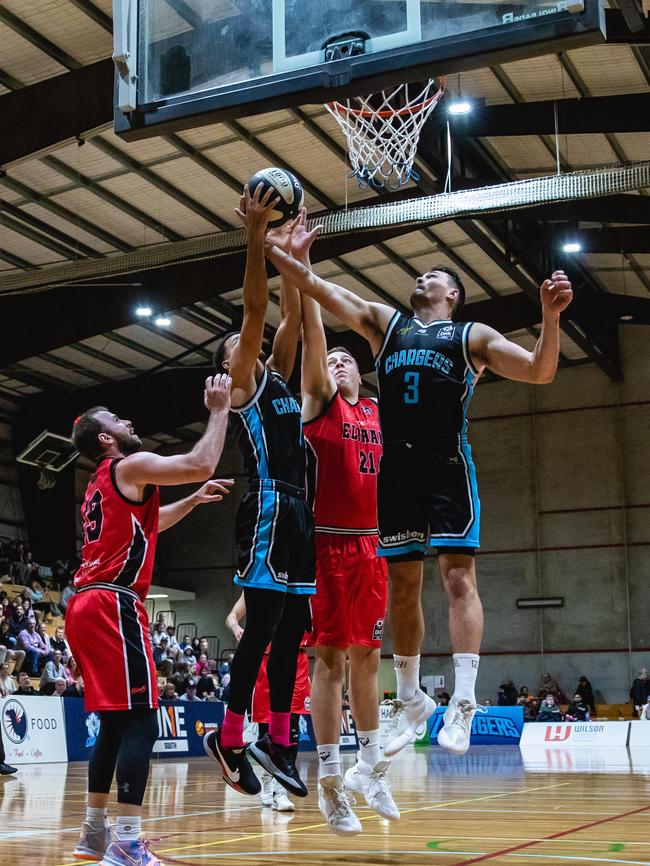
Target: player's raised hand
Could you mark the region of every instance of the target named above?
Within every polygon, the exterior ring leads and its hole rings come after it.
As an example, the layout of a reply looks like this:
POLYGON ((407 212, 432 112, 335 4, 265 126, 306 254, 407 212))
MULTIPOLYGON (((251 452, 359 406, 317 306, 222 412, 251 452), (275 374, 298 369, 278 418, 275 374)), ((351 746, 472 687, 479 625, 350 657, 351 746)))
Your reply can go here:
POLYGON ((551 278, 544 281, 540 288, 540 300, 544 311, 558 314, 565 310, 572 301, 573 295, 571 283, 565 272, 561 270, 553 271, 551 278))
POLYGON ((232 379, 226 374, 219 374, 207 377, 205 384, 204 397, 204 405, 210 412, 225 411, 230 410, 232 379))
POLYGON ((300 212, 299 216, 293 221, 291 236, 291 253, 293 257, 300 260, 306 258, 314 241, 323 229, 323 225, 317 225, 310 231, 307 230, 307 209, 303 207, 300 212))
POLYGON ((217 480, 209 480, 203 485, 193 494, 193 498, 196 505, 215 503, 221 501, 225 495, 230 494, 230 489, 234 484, 234 479, 219 479, 217 480))
POLYGON ((234 210, 248 232, 258 232, 265 231, 270 217, 270 213, 273 207, 280 199, 275 190, 270 186, 263 194, 263 187, 261 183, 255 188, 255 192, 251 195, 248 185, 244 185, 244 191, 240 201, 240 207, 234 210))
POLYGON ((291 240, 293 227, 298 218, 288 221, 281 226, 271 229, 267 233, 265 242, 267 246, 274 245, 288 254, 291 252, 291 240))

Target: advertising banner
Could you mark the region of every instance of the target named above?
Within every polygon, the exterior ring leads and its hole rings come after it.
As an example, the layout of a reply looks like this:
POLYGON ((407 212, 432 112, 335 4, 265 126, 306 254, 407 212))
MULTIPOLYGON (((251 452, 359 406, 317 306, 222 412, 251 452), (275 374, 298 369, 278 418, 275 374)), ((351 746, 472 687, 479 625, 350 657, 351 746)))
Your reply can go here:
MULTIPOLYGON (((524 725, 523 718, 523 708, 515 706, 490 706, 486 708, 487 712, 477 712, 472 722, 471 734, 470 745, 494 745, 515 744, 519 743, 524 725)), ((443 724, 443 718, 446 708, 438 707, 435 713, 429 720, 429 737, 431 745, 437 745, 437 734, 443 724)))
MULTIPOLYGON (((158 757, 171 756, 201 756, 205 754, 202 743, 203 736, 207 731, 217 728, 223 720, 224 706, 222 702, 202 701, 166 701, 161 703, 158 712, 158 737, 153 749, 153 754, 158 757)), ((69 760, 74 761, 88 760, 99 732, 100 722, 98 714, 85 712, 82 699, 64 699, 65 707, 66 732, 69 760)))
POLYGON ((525 725, 521 740, 521 745, 543 745, 549 748, 571 746, 626 746, 630 723, 614 721, 591 722, 560 723, 530 722, 525 725))
POLYGON ((49 763, 64 762, 68 760, 65 731, 62 698, 52 696, 46 697, 10 696, 0 700, 0 709, 3 741, 6 753, 6 759, 9 764, 49 763))
MULTIPOLYGON (((339 746, 341 750, 353 750, 357 748, 357 739, 355 726, 349 706, 343 706, 341 716, 341 729, 339 739, 339 746)), ((298 745, 299 751, 316 751, 316 743, 311 716, 308 714, 300 715, 299 724, 299 741, 298 745)))

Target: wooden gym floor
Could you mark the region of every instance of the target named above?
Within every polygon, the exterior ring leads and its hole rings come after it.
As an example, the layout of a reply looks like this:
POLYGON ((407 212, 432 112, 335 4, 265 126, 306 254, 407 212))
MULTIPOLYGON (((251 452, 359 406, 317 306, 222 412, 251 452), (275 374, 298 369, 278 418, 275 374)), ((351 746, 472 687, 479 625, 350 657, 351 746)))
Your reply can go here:
MULTIPOLYGON (((315 798, 316 767, 314 754, 300 755, 301 772, 312 794, 287 815, 260 808, 258 799, 240 796, 224 785, 209 759, 154 761, 144 814, 144 829, 151 846, 165 864, 248 864, 317 866, 331 864, 433 864, 459 866, 476 863, 501 864, 650 864, 650 754, 630 754, 627 749, 607 748, 521 752, 518 747, 473 747, 465 758, 454 759, 435 748, 409 749, 396 758, 391 769, 393 793, 403 814, 400 822, 389 824, 358 803, 357 812, 364 827, 362 835, 343 839, 332 834, 323 823, 315 798)), ((86 764, 21 766, 17 777, 0 780, 0 866, 79 866, 71 856, 84 806, 86 764)), ((348 752, 343 760, 350 764, 354 758, 348 752)), ((113 802, 108 815, 116 815, 113 802)))

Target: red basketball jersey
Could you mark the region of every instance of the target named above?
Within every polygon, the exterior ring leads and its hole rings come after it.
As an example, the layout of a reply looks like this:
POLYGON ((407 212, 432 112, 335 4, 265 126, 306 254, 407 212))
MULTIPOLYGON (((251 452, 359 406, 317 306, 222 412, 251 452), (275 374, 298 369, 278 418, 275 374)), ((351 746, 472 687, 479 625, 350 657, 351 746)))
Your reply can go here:
POLYGON ((380 429, 378 408, 374 399, 360 398, 356 404, 349 404, 337 391, 325 413, 304 425, 309 457, 315 467, 308 473, 315 486, 314 501, 316 532, 352 534, 377 534, 377 476, 382 450, 382 437, 380 429))
POLYGON ((158 531, 159 489, 153 485, 142 503, 127 499, 119 490, 115 478, 115 468, 121 458, 108 458, 100 463, 88 484, 82 509, 84 543, 82 549, 82 562, 74 581, 76 587, 84 587, 93 584, 114 584, 132 589, 141 599, 145 600, 151 581, 158 531))

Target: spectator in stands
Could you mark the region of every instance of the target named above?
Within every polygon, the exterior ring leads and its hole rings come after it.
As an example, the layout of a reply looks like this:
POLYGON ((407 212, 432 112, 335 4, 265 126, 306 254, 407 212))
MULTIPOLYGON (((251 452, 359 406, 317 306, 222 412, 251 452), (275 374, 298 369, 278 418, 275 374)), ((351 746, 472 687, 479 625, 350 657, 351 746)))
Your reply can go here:
POLYGON ((9 666, 5 661, 0 664, 0 697, 5 697, 12 694, 16 691, 17 687, 16 681, 9 673, 9 666))
POLYGON ((575 693, 580 695, 581 699, 587 706, 591 715, 595 715, 596 711, 594 693, 590 682, 587 677, 583 675, 580 677, 578 685, 576 688, 575 693))
POLYGON ((41 637, 37 632, 33 621, 28 620, 25 628, 19 633, 18 641, 20 648, 25 651, 25 659, 22 666, 29 676, 38 676, 40 668, 45 664, 49 655, 49 650, 41 637))
POLYGON ((13 549, 11 556, 10 574, 12 577, 14 584, 24 586, 26 582, 26 551, 23 542, 16 542, 13 549))
POLYGON ((83 679, 79 668, 74 658, 71 655, 66 666, 65 666, 67 686, 75 686, 79 694, 83 694, 83 679))
POLYGON ((518 693, 511 679, 507 679, 499 686, 498 695, 498 705, 503 706, 513 706, 517 704, 518 693))
POLYGON ((58 650, 61 652, 63 665, 67 664, 71 656, 70 650, 66 640, 63 627, 60 626, 55 629, 55 634, 50 640, 51 652, 58 650))
POLYGON ((167 682, 164 687, 161 697, 161 700, 178 700, 179 698, 175 686, 173 682, 167 682))
POLYGON ((166 678, 171 676, 173 668, 173 663, 168 657, 167 651, 168 641, 167 636, 163 634, 158 645, 154 645, 153 650, 153 656, 156 669, 166 678))
POLYGON ((199 657, 199 658, 196 664, 196 676, 201 677, 210 674, 210 667, 208 661, 207 655, 203 652, 199 657))
POLYGON ((37 623, 36 630, 42 639, 46 646, 48 653, 48 658, 52 658, 52 650, 50 637, 47 631, 45 624, 41 622, 42 623, 37 623))
POLYGON ((177 661, 180 654, 180 647, 176 637, 174 625, 171 625, 167 627, 166 631, 168 639, 168 656, 173 662, 177 661))
POLYGON ((183 653, 188 645, 191 649, 191 643, 189 635, 184 635, 182 640, 179 645, 180 647, 181 653, 182 651, 183 653))
POLYGON ((40 686, 40 693, 44 695, 51 695, 54 691, 54 685, 57 680, 62 680, 65 688, 67 684, 66 679, 66 671, 62 661, 62 656, 60 650, 55 650, 52 658, 46 662, 41 675, 40 686))
POLYGON ((647 669, 642 668, 633 682, 630 691, 630 696, 634 707, 633 716, 636 717, 645 705, 650 694, 650 682, 647 669))
POLYGON ((30 620, 33 620, 37 626, 40 622, 40 618, 37 612, 33 608, 32 602, 30 598, 25 597, 23 603, 23 608, 25 616, 30 620))
POLYGON ((547 692, 546 696, 540 705, 536 721, 541 722, 560 722, 564 720, 559 706, 555 697, 551 692, 547 692))
POLYGON ((197 680, 193 678, 189 678, 186 682, 186 686, 185 693, 180 696, 179 700, 184 701, 198 701, 203 700, 197 696, 197 680))
POLYGON ((191 646, 186 646, 183 652, 182 658, 178 660, 181 661, 189 668, 191 666, 196 665, 197 659, 191 646))
POLYGON ((523 697, 527 700, 529 696, 529 690, 527 686, 522 686, 519 691, 519 697, 523 697))
POLYGON ((169 679, 169 683, 173 685, 178 696, 184 693, 188 676, 186 672, 180 667, 178 665, 176 670, 169 679))
POLYGON ((52 573, 54 582, 57 588, 61 589, 67 585, 71 580, 74 574, 75 570, 74 564, 68 556, 57 560, 52 566, 52 573))
POLYGON ((16 673, 21 669, 25 656, 25 652, 17 648, 17 638, 10 634, 10 621, 3 619, 0 623, 0 663, 14 661, 14 672, 16 673))
MULTIPOLYGON (((226 674, 230 674, 230 667, 234 658, 234 652, 229 652, 226 658, 219 667, 218 670, 219 677, 222 678, 226 674)), ((243 628, 240 632, 243 633, 243 628)))
POLYGON ((644 721, 650 721, 650 694, 645 705, 645 706, 641 708, 640 715, 640 719, 644 721))
POLYGON ((445 706, 445 707, 449 705, 450 697, 449 693, 445 692, 442 692, 439 697, 439 702, 438 702, 440 706, 445 706))
POLYGON ((487 698, 483 700, 483 706, 488 707, 493 705, 491 699, 487 698))
POLYGON ((163 637, 167 638, 165 629, 164 621, 157 620, 155 624, 152 635, 152 645, 154 648, 160 646, 161 640, 163 637))
POLYGON ((537 719, 539 708, 539 700, 533 696, 529 696, 525 701, 524 706, 524 722, 529 722, 536 721, 537 719))
POLYGON ((162 626, 162 630, 164 631, 166 627, 166 621, 164 612, 159 612, 157 615, 154 628, 156 629, 160 623, 162 626))
POLYGON ((220 690, 218 684, 212 676, 208 675, 200 675, 197 680, 197 697, 209 700, 217 700, 219 695, 220 690))
POLYGON ((14 602, 14 609, 9 628, 9 633, 15 640, 14 646, 17 646, 20 632, 26 628, 29 620, 24 611, 22 600, 18 603, 14 602))
POLYGON ((75 591, 73 580, 69 579, 65 584, 60 596, 59 607, 62 611, 64 616, 68 603, 75 594, 76 590, 75 591))
POLYGON ((573 722, 578 721, 589 721, 590 717, 588 704, 583 699, 580 693, 576 691, 573 698, 572 702, 569 703, 565 716, 565 720, 573 722))
POLYGON ((14 694, 18 696, 37 696, 40 694, 33 686, 27 673, 22 670, 18 677, 18 687, 14 694))
POLYGON ((543 698, 548 694, 553 695, 557 702, 561 691, 560 687, 556 680, 548 673, 545 673, 541 684, 538 690, 538 697, 543 698))
POLYGON ((196 636, 191 640, 191 646, 194 654, 197 658, 200 654, 200 639, 196 636))

